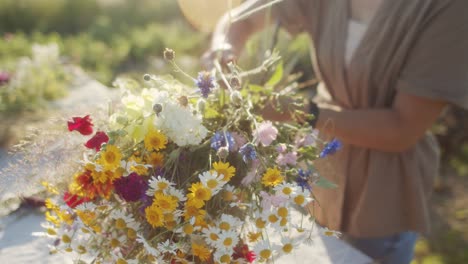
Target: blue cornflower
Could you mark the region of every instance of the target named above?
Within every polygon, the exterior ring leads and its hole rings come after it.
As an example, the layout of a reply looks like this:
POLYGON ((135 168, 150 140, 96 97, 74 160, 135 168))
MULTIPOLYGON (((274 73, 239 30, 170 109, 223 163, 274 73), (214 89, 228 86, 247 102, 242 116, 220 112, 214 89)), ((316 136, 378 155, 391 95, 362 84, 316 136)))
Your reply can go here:
POLYGON ((342 143, 337 139, 333 139, 332 141, 328 143, 322 151, 319 156, 321 158, 323 158, 329 155, 331 155, 335 153, 342 147, 342 143))
POLYGON ((307 189, 310 191, 312 189, 309 183, 309 179, 312 172, 311 170, 303 171, 305 170, 299 169, 298 171, 298 175, 296 179, 297 184, 302 187, 302 190, 307 189))
POLYGON ((247 163, 248 163, 249 160, 254 161, 252 160, 256 160, 257 156, 254 145, 250 143, 248 143, 244 145, 239 149, 239 152, 242 156, 244 162, 247 163))
POLYGON ((217 151, 222 147, 228 147, 229 151, 234 151, 235 141, 231 133, 227 132, 219 131, 217 131, 211 139, 211 147, 216 151, 217 151))
POLYGON ((214 77, 209 72, 205 71, 201 72, 200 71, 196 80, 195 79, 195 84, 199 89, 203 97, 206 98, 208 97, 215 85, 214 77))

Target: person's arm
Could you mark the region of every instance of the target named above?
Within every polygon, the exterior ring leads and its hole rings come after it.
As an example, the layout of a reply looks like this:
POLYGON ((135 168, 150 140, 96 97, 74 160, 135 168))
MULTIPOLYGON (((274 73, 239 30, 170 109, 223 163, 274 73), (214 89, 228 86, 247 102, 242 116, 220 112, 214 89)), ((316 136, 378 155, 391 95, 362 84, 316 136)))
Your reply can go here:
POLYGON ((412 95, 404 92, 398 92, 392 107, 388 109, 349 110, 328 106, 320 106, 320 113, 317 123, 317 128, 323 133, 337 137, 345 143, 362 147, 380 150, 390 152, 403 152, 415 144, 424 134, 429 127, 434 123, 446 104, 445 102, 412 95))

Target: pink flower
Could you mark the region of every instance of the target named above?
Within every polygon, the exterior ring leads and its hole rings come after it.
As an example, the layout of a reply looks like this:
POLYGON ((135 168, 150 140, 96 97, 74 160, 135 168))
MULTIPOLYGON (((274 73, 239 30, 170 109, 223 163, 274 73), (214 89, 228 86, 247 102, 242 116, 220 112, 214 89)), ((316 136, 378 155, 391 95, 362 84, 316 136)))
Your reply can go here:
POLYGON ((295 152, 290 152, 286 153, 283 153, 279 154, 276 160, 277 164, 281 166, 292 165, 292 166, 296 165, 297 161, 297 153, 295 152))
POLYGON ((271 206, 278 207, 283 204, 287 203, 288 199, 288 198, 281 196, 275 195, 271 195, 261 190, 260 195, 262 198, 261 205, 264 210, 267 209, 271 208, 271 206))
POLYGON ((261 142, 263 146, 268 146, 276 139, 278 132, 278 131, 269 120, 264 122, 260 123, 258 127, 254 132, 254 136, 261 142))
POLYGON ((296 137, 295 142, 295 143, 297 147, 306 146, 315 146, 316 144, 316 139, 318 138, 318 134, 319 134, 318 130, 313 130, 313 132, 305 135, 303 135, 296 137))
POLYGON ((241 184, 246 186, 252 183, 253 182, 258 181, 260 178, 260 174, 258 171, 258 169, 260 165, 260 161, 257 159, 252 161, 252 165, 246 176, 242 179, 241 184))
POLYGON ((93 127, 92 121, 89 115, 84 116, 86 117, 72 117, 73 121, 68 121, 68 130, 71 131, 77 130, 80 134, 84 135, 88 135, 92 134, 93 130, 92 125, 93 127))
POLYGON ((280 153, 284 153, 287 149, 287 148, 286 144, 283 143, 279 144, 276 148, 277 152, 280 153))
POLYGON ((92 138, 85 143, 86 148, 95 149, 96 151, 100 151, 101 146, 103 143, 107 143, 109 140, 109 138, 105 132, 98 131, 92 138))

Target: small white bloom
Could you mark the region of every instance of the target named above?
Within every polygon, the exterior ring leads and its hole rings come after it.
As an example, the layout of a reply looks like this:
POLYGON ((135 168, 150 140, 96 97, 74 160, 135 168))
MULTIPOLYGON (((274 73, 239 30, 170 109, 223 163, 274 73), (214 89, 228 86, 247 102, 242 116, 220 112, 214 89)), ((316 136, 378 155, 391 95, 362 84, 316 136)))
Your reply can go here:
POLYGON ((170 254, 175 255, 178 248, 176 244, 169 240, 167 240, 158 244, 157 248, 161 253, 166 254, 166 253, 170 254))
POLYGON ((221 234, 221 230, 219 228, 215 227, 209 227, 202 230, 203 235, 207 244, 213 247, 215 247, 217 242, 219 241, 219 238, 221 234))
POLYGON ((175 185, 175 184, 160 176, 157 176, 157 178, 153 176, 150 180, 149 183, 149 187, 146 193, 149 196, 154 196, 155 192, 160 191, 164 191, 168 189, 170 187, 175 185))
POLYGON ((253 250, 260 261, 266 261, 272 258, 274 253, 275 253, 274 247, 269 243, 266 241, 261 241, 254 246, 253 250))
POLYGON ((138 234, 137 237, 136 241, 142 244, 144 248, 148 254, 154 257, 157 257, 161 255, 161 252, 157 249, 151 246, 147 241, 142 235, 138 234))
POLYGON ((202 184, 206 187, 212 190, 212 195, 213 195, 217 194, 222 188, 225 183, 226 185, 226 181, 223 181, 224 176, 223 175, 219 175, 215 172, 206 171, 201 174, 199 174, 199 178, 202 184))
POLYGON ((309 202, 313 201, 313 199, 309 190, 306 189, 302 190, 298 189, 291 197, 291 202, 296 205, 300 206, 304 206, 308 204, 309 202))
POLYGON ((330 237, 340 238, 340 237, 342 234, 340 232, 328 229, 327 227, 326 227, 321 230, 323 235, 330 237))
POLYGON ((240 219, 227 214, 223 214, 222 213, 221 218, 218 223, 218 227, 222 230, 227 231, 232 230, 236 230, 236 229, 241 227, 242 225, 242 223, 240 219))
POLYGON ((228 230, 230 231, 222 231, 216 243, 216 248, 224 251, 231 252, 237 244, 239 242, 239 238, 237 232, 233 230, 228 230))
POLYGON ((297 190, 299 190, 297 185, 296 184, 288 183, 282 183, 274 187, 274 191, 276 192, 276 196, 277 195, 289 198, 295 194, 297 190))

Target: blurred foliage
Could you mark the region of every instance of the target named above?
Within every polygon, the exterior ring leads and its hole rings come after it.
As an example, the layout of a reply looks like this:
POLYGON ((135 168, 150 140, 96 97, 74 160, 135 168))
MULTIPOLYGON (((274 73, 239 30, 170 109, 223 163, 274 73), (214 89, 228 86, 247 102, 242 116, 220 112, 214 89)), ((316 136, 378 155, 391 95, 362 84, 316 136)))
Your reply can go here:
POLYGON ((66 94, 69 80, 69 77, 59 60, 59 49, 56 44, 44 45, 33 44, 32 49, 32 53, 30 57, 22 57, 17 60, 16 64, 5 73, 8 77, 6 82, 0 86, 0 116, 4 119, 13 115, 26 111, 33 111, 45 107, 47 102, 62 97, 66 94))
POLYGON ((176 1, 170 0, 79 0, 1 0, 0 5, 0 31, 3 35, 0 45, 0 69, 20 57, 30 55, 31 43, 43 43, 56 42, 69 62, 79 64, 101 82, 110 85, 112 81, 120 73, 137 68, 142 72, 148 71, 153 59, 160 56, 165 47, 171 47, 180 54, 185 53, 200 54, 206 44, 207 39, 205 35, 195 32, 181 17, 176 1))

